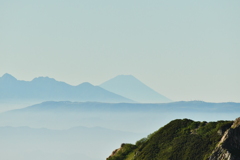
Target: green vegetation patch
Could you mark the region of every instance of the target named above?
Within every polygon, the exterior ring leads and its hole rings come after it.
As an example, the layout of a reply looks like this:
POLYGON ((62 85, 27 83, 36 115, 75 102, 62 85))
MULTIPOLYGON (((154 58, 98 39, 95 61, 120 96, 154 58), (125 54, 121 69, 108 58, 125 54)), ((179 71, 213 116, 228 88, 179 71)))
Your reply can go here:
POLYGON ((152 134, 147 137, 137 141, 135 145, 131 145, 124 146, 120 152, 108 160, 193 160, 206 160, 210 155, 213 150, 221 139, 222 135, 227 129, 231 127, 233 121, 228 121, 208 122, 199 122, 193 121, 189 119, 178 119, 172 121, 152 134))
POLYGON ((131 160, 131 159, 134 155, 133 151, 137 148, 136 145, 130 144, 122 144, 121 149, 113 156, 108 158, 107 160, 131 160))

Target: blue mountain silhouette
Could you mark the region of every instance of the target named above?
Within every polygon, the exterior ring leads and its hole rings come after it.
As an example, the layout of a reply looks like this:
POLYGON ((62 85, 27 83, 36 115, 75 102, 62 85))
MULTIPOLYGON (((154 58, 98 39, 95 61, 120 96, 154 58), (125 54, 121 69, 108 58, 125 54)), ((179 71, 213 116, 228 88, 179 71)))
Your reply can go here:
POLYGON ((133 76, 131 75, 119 75, 101 84, 100 87, 117 94, 128 98, 138 102, 145 103, 162 103, 171 102, 171 100, 155 91, 143 83, 133 76))
POLYGON ((47 77, 41 77, 35 78, 31 81, 22 81, 18 80, 10 74, 4 74, 0 79, 0 100, 5 101, 5 100, 12 101, 12 100, 23 101, 29 100, 34 101, 86 101, 109 102, 134 102, 129 99, 111 92, 104 89, 98 86, 94 86, 89 83, 83 83, 77 86, 73 86, 68 84, 64 82, 56 81, 55 79, 47 77))

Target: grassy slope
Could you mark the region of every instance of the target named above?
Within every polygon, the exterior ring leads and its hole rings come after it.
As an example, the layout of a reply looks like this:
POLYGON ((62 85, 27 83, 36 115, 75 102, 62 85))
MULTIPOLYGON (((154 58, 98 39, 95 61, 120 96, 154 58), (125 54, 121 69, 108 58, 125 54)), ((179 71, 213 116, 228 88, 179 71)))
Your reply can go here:
POLYGON ((217 134, 218 130, 224 130, 229 129, 233 122, 231 121, 205 122, 197 122, 187 119, 179 120, 179 119, 170 122, 166 125, 147 137, 137 141, 135 145, 128 144, 123 146, 121 150, 114 156, 107 160, 193 160, 191 159, 200 160, 206 160, 221 138, 221 135, 217 134))

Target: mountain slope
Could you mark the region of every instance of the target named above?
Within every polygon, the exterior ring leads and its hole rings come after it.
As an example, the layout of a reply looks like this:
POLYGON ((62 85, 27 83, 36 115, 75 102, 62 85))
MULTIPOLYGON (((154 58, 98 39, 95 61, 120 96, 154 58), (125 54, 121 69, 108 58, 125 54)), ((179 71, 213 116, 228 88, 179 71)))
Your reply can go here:
POLYGON ((160 94, 155 91, 149 87, 144 84, 133 76, 131 75, 120 75, 107 81, 101 84, 100 87, 101 87, 112 92, 128 98, 133 100, 137 102, 146 103, 160 103, 171 102, 171 100, 160 94))
POLYGON ((40 77, 36 78, 31 81, 20 81, 15 78, 9 74, 4 74, 0 79, 0 101, 14 101, 12 100, 20 101, 69 101, 67 100, 74 101, 87 101, 110 102, 134 102, 131 100, 116 94, 108 91, 100 87, 91 85, 90 83, 83 83, 77 86, 72 86, 66 83, 57 81, 55 79, 46 77, 40 77))
POLYGON ((235 160, 240 160, 240 149, 239 145, 240 139, 239 131, 240 127, 239 119, 236 119, 234 123, 231 121, 205 122, 198 122, 187 119, 178 119, 173 121, 161 128, 157 131, 147 137, 137 141, 135 145, 131 144, 123 144, 120 149, 115 150, 106 160, 148 160, 152 159, 171 160, 235 160))

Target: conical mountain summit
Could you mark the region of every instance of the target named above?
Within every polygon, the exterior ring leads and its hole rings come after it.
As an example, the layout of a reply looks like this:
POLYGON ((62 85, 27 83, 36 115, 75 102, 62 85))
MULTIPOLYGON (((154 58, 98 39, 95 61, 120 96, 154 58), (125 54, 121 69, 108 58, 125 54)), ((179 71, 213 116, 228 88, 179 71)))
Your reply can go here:
POLYGON ((109 91, 122 96, 133 100, 137 102, 144 103, 165 103, 170 102, 172 101, 168 98, 160 94, 149 87, 133 76, 131 75, 119 75, 101 84, 100 87, 101 87, 109 91))

